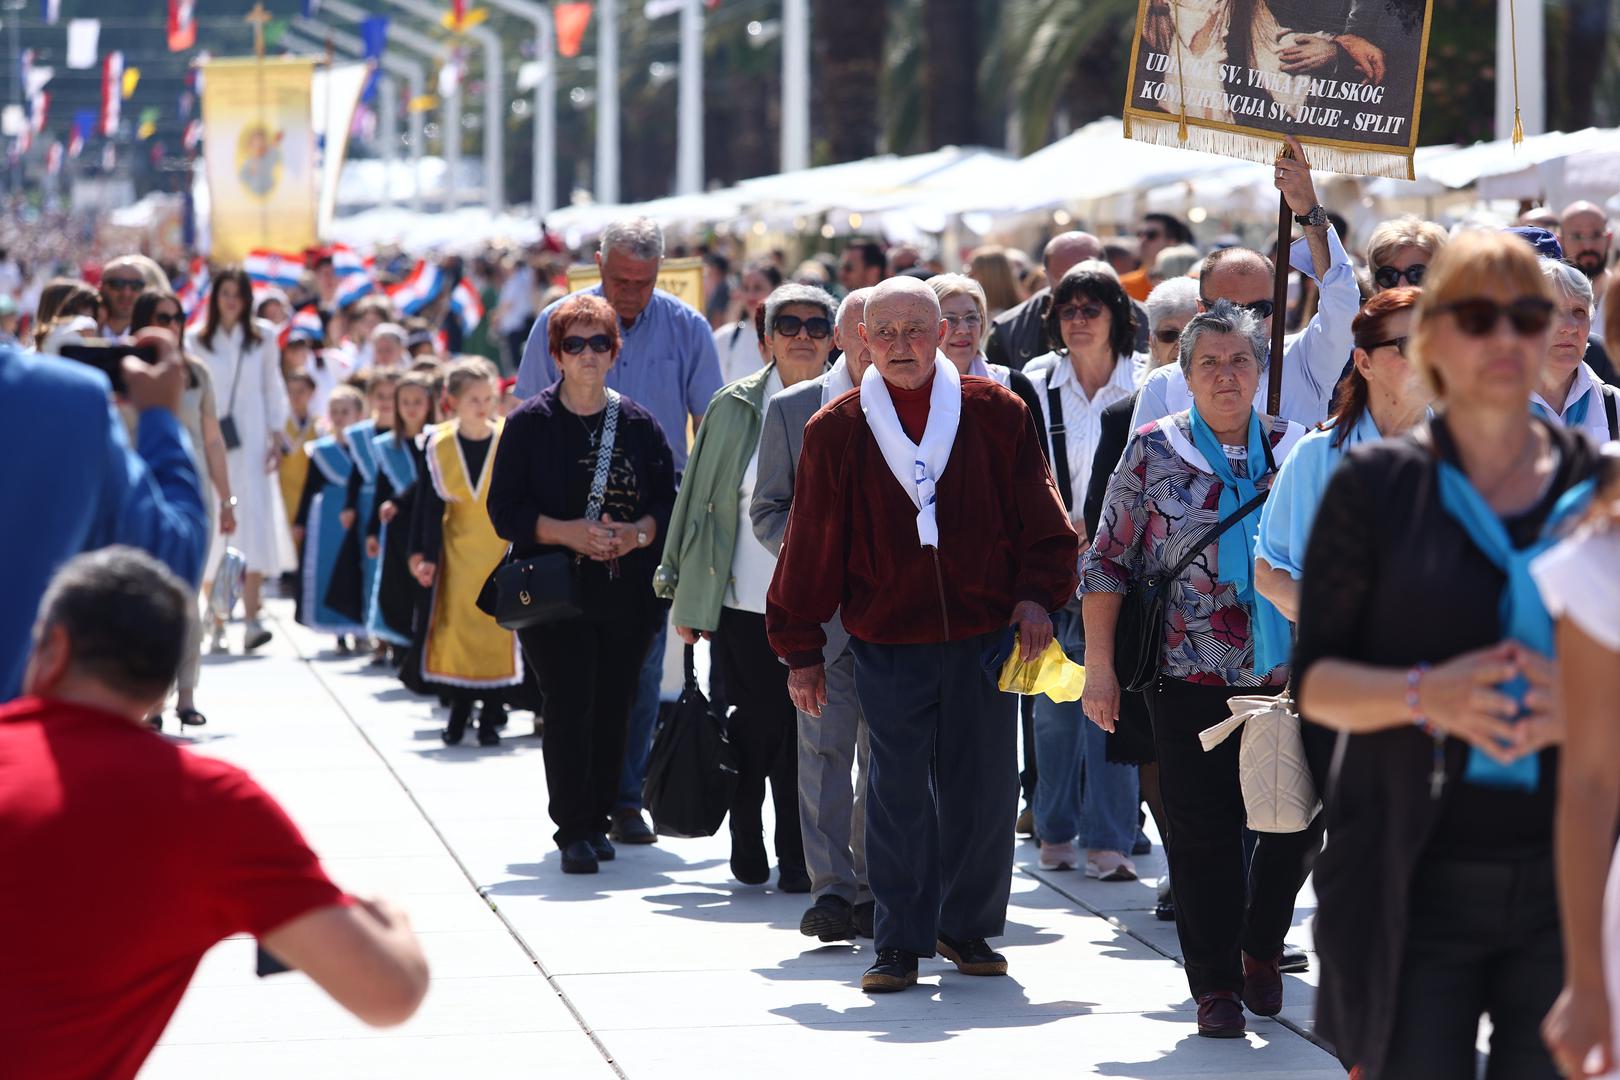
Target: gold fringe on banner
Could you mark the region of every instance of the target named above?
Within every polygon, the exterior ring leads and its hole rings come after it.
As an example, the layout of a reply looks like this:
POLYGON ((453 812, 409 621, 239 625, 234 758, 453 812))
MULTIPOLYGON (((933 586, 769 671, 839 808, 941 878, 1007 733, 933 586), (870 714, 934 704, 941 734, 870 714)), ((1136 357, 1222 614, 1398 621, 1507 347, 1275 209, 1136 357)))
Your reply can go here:
MULTIPOLYGON (((1124 119, 1127 138, 1157 145, 1203 151, 1269 165, 1276 161, 1282 135, 1223 126, 1213 127, 1198 123, 1183 127, 1183 121, 1172 114, 1149 115, 1130 109, 1124 119)), ((1366 144, 1348 145, 1328 145, 1306 142, 1306 154, 1312 168, 1327 171, 1404 179, 1414 178, 1411 153, 1403 148, 1380 149, 1366 144)))

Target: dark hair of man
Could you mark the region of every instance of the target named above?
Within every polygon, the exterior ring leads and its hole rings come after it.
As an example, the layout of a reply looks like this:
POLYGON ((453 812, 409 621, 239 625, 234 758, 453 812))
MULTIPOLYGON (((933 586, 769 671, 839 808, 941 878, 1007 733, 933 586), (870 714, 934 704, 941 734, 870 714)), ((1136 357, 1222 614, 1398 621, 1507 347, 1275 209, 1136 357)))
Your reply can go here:
POLYGON ((1195 242, 1190 227, 1174 216, 1166 213, 1152 212, 1144 215, 1143 221, 1158 223, 1164 230, 1170 244, 1190 244, 1195 242))
POLYGON ((130 698, 154 698, 164 693, 176 675, 188 637, 187 605, 195 602, 191 591, 154 558, 129 546, 115 546, 74 557, 56 573, 41 603, 35 633, 36 641, 58 625, 67 633, 71 670, 130 698))
POLYGON ((887 259, 882 247, 876 241, 863 239, 852 241, 846 248, 858 254, 864 266, 869 269, 887 270, 887 259))
POLYGON ((233 281, 237 284, 243 307, 240 319, 246 345, 257 345, 261 340, 252 315, 253 303, 252 281, 246 270, 239 266, 231 266, 223 269, 218 273, 208 294, 207 313, 199 337, 205 347, 212 349, 214 336, 220 325, 220 292, 227 281, 233 281))
POLYGON ((140 293, 134 304, 129 328, 132 333, 152 325, 154 314, 158 305, 166 301, 174 303, 178 309, 182 308, 178 298, 172 291, 147 288, 140 293))
POLYGON ((1135 348, 1135 320, 1130 300, 1117 278, 1110 274, 1076 267, 1068 272, 1052 289, 1044 305, 1042 323, 1050 349, 1058 351, 1065 349, 1057 311, 1062 306, 1089 300, 1102 304, 1111 315, 1110 348, 1116 357, 1133 355, 1135 348))

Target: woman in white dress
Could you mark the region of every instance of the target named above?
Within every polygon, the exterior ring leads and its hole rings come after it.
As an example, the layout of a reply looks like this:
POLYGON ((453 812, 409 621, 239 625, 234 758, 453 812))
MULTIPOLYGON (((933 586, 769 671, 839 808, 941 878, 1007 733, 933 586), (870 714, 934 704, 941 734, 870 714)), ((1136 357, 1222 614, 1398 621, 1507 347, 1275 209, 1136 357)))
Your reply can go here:
POLYGON ((1620 643, 1620 510, 1612 503, 1601 512, 1609 520, 1559 545, 1537 560, 1532 569, 1549 611, 1558 617, 1561 694, 1566 730, 1560 764, 1555 842, 1566 964, 1564 989, 1543 1024, 1543 1035, 1556 1065, 1566 1077, 1617 1076, 1616 1033, 1620 1028, 1620 898, 1620 879, 1613 856, 1620 809, 1620 643))
MULTIPOLYGON (((231 489, 236 498, 237 531, 232 541, 246 561, 244 650, 251 651, 270 641, 271 634, 258 621, 265 575, 279 575, 292 564, 292 549, 275 474, 286 448, 281 434, 288 410, 274 330, 268 323, 248 316, 252 282, 241 268, 231 268, 216 274, 203 326, 186 334, 186 350, 210 365, 220 426, 228 449, 227 460, 231 489)), ((224 625, 217 620, 214 629, 214 649, 223 649, 224 625)))

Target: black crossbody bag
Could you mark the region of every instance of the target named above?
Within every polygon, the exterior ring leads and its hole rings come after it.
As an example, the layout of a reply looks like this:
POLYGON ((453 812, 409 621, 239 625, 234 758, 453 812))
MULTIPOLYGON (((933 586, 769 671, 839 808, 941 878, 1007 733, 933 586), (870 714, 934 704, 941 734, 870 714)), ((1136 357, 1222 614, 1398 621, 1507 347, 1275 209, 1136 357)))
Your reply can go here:
MULTIPOLYGON (((512 560, 509 547, 506 560, 496 569, 480 594, 478 606, 502 627, 514 631, 576 617, 583 612, 575 566, 580 557, 563 552, 551 552, 524 560, 512 560)), ((600 518, 606 484, 610 470, 620 411, 620 396, 610 388, 607 392, 608 401, 592 483, 584 515, 587 520, 595 521, 600 518)))
MULTIPOLYGON (((1269 495, 1269 488, 1247 502, 1231 515, 1214 524, 1169 571, 1133 579, 1127 589, 1116 624, 1114 664, 1117 680, 1122 691, 1139 692, 1150 688, 1160 675, 1169 588, 1204 550, 1235 524, 1264 503, 1269 495)), ((1264 445, 1269 473, 1276 470, 1268 438, 1264 445)))

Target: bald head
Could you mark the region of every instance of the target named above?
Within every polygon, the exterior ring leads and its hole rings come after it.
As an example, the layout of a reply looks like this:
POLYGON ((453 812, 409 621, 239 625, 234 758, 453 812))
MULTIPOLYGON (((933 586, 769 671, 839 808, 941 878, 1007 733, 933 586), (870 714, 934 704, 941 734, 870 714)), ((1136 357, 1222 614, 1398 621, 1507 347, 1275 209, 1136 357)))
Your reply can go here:
POLYGON ((945 331, 938 298, 926 282, 910 277, 889 278, 873 288, 867 299, 860 333, 863 341, 872 351, 872 360, 886 382, 902 388, 914 389, 925 385, 933 375, 934 359, 945 331))
POLYGON ((1082 261, 1102 258, 1104 249, 1100 239, 1084 231, 1071 231, 1054 236, 1043 249, 1043 264, 1049 282, 1057 282, 1074 266, 1082 261))

